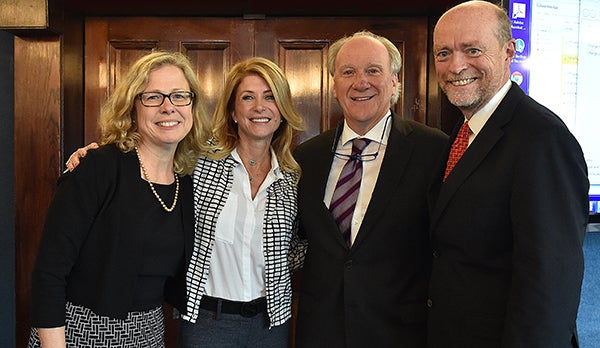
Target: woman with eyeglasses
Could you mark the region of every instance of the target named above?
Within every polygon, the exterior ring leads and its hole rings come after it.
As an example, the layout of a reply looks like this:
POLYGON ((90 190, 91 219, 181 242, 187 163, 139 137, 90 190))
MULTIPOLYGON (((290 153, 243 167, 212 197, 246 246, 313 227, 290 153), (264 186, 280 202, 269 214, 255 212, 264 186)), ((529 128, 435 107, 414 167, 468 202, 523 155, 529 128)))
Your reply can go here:
POLYGON ((180 53, 156 52, 144 56, 135 63, 103 107, 100 118, 101 147, 90 151, 77 169, 62 176, 56 193, 48 210, 42 238, 32 277, 32 328, 28 347, 164 347, 164 323, 162 305, 165 299, 181 312, 185 314, 185 272, 192 254, 194 233, 191 173, 196 162, 200 135, 208 123, 199 83, 188 59, 180 53))
MULTIPOLYGON (((196 237, 192 258, 187 273, 188 301, 179 323, 178 347, 229 347, 288 348, 292 298, 291 272, 302 265, 306 244, 297 239, 297 184, 301 171, 291 152, 294 132, 302 129, 303 122, 292 101, 289 84, 282 70, 273 62, 264 58, 250 58, 235 65, 228 74, 212 120, 212 130, 203 134, 199 159, 193 172, 196 237)), ((67 162, 67 169, 72 170, 95 144, 77 150, 67 162)))

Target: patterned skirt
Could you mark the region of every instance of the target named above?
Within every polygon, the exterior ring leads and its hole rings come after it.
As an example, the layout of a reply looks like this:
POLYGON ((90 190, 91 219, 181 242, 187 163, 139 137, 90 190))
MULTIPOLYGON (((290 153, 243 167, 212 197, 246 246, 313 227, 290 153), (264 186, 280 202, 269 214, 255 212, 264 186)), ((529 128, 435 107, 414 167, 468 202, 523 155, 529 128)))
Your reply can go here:
MULTIPOLYGON (((85 307, 72 304, 68 302, 66 306, 66 347, 100 347, 153 348, 165 348, 164 335, 165 330, 163 313, 161 307, 142 312, 130 312, 125 320, 111 318, 97 315, 85 307)), ((37 328, 32 328, 29 339, 28 348, 41 348, 37 328)))

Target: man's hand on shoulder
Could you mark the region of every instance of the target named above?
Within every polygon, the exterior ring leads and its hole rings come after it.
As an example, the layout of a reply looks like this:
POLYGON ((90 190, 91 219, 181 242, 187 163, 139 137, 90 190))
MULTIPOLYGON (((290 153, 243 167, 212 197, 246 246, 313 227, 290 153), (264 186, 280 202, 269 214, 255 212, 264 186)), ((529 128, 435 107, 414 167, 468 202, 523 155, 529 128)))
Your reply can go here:
POLYGON ((80 159, 86 156, 87 155, 87 151, 91 149, 96 149, 100 146, 95 142, 93 142, 82 148, 78 148, 73 154, 72 153, 65 164, 66 165, 66 169, 64 173, 68 172, 72 172, 79 164, 80 163, 80 159))

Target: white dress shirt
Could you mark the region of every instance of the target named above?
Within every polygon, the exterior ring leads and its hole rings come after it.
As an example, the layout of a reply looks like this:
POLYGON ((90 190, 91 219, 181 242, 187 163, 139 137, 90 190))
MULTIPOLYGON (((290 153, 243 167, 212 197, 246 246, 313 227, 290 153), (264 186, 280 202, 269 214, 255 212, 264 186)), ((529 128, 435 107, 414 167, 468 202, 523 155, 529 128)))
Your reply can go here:
POLYGON ((247 302, 266 295, 264 279, 265 265, 263 246, 264 217, 267 197, 267 187, 278 178, 279 168, 275 154, 271 149, 271 168, 257 193, 256 197, 252 200, 249 176, 236 149, 230 154, 240 164, 233 168, 233 183, 224 207, 218 218, 215 231, 215 241, 210 264, 210 270, 206 284, 206 295, 236 301, 247 302))
POLYGON ((511 87, 511 82, 509 79, 491 100, 478 111, 469 119, 469 127, 473 133, 469 137, 469 145, 472 143, 492 114, 506 95, 511 87))
MULTIPOLYGON (((362 178, 356 205, 352 219, 351 226, 351 243, 353 243, 360 228, 364 216, 368 207, 378 176, 385 153, 390 132, 392 126, 391 112, 389 112, 369 131, 361 138, 367 138, 371 140, 368 146, 363 150, 362 154, 370 154, 375 153, 379 150, 378 156, 373 160, 367 161, 363 161, 362 178)), ((343 168, 348 159, 335 155, 330 171, 325 192, 324 201, 325 205, 329 208, 337 182, 343 168)), ((336 152, 343 154, 351 154, 352 150, 352 140, 362 137, 355 132, 344 122, 343 130, 336 146, 336 152)))

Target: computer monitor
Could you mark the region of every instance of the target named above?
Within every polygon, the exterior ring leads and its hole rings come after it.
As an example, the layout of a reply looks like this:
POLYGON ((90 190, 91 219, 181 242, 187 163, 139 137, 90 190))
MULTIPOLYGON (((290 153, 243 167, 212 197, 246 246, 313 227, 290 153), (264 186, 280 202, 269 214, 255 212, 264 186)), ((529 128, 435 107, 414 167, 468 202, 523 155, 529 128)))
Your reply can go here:
POLYGON ((511 65, 511 79, 519 84, 523 90, 533 98, 553 111, 563 119, 582 147, 588 168, 588 175, 590 182, 589 200, 590 212, 590 222, 600 222, 600 139, 600 117, 598 113, 598 81, 600 81, 600 26, 600 0, 504 0, 503 4, 512 22, 513 36, 516 40, 516 54, 511 65))

